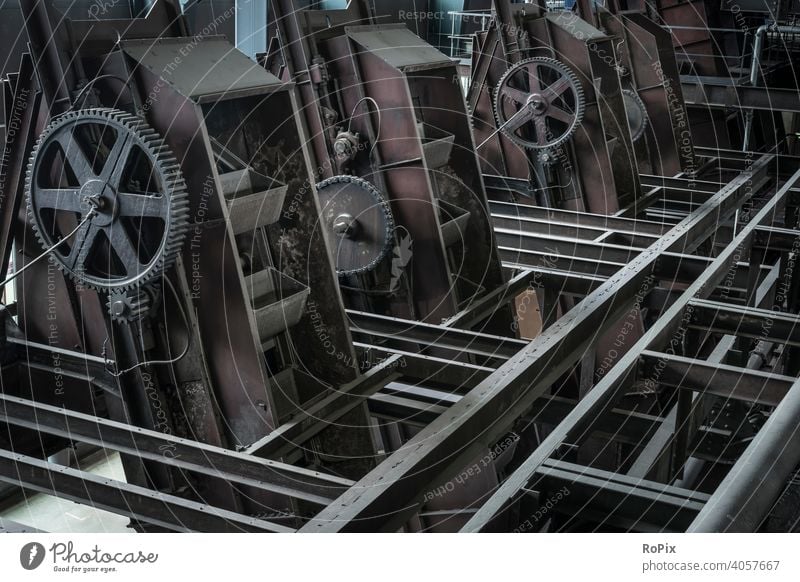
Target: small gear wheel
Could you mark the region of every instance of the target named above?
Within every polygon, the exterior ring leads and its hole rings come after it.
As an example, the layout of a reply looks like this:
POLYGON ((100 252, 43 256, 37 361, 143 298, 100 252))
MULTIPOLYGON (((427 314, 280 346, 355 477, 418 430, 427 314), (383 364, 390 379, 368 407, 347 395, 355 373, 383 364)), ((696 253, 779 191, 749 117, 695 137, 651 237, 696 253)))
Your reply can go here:
POLYGON ((648 125, 649 120, 646 106, 639 96, 634 90, 628 89, 622 89, 622 95, 628 124, 632 141, 636 142, 643 136, 648 125))
POLYGON ((43 249, 54 247, 51 255, 58 267, 76 281, 98 290, 132 289, 163 274, 172 264, 180 252, 188 227, 188 195, 180 167, 161 137, 141 119, 124 111, 106 108, 94 108, 68 112, 55 118, 43 132, 33 150, 28 167, 26 186, 30 224, 43 249), (83 222, 82 226, 68 240, 65 236, 83 222), (95 215, 87 220, 87 214, 92 211, 95 215))
POLYGON ((150 294, 143 290, 115 290, 110 293, 107 302, 108 311, 111 317, 112 321, 121 322, 132 322, 140 320, 145 316, 152 304, 150 294))
POLYGON ((374 185, 361 178, 347 175, 338 175, 317 184, 318 197, 321 211, 320 223, 334 255, 334 261, 337 273, 341 276, 363 274, 373 270, 386 258, 391 251, 394 227, 393 215, 389 203, 374 185))
POLYGON ((582 85, 576 74, 568 67, 559 61, 548 57, 533 57, 515 64, 503 76, 496 87, 494 108, 497 122, 501 131, 517 144, 530 149, 541 149, 554 148, 571 137, 582 121, 585 103, 582 85))
POLYGON ((541 164, 545 166, 551 166, 555 165, 558 161, 558 156, 555 150, 547 148, 539 151, 537 155, 537 161, 541 164))

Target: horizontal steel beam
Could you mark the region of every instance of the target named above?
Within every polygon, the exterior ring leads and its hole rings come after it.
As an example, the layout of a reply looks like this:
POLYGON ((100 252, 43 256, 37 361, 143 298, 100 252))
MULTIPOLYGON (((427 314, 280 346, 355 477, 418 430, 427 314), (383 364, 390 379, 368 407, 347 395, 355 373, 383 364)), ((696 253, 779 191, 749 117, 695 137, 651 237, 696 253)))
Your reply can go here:
MULTIPOLYGON (((631 234, 646 234, 660 236, 666 233, 669 229, 658 223, 636 219, 619 217, 528 205, 497 201, 491 200, 489 204, 492 216, 500 216, 515 219, 527 219, 544 221, 555 224, 597 229, 607 231, 611 230, 631 234)), ((718 187, 714 192, 719 191, 718 187)))
MULTIPOLYGON (((613 406, 621 384, 629 380, 638 366, 640 354, 645 350, 664 345, 680 330, 682 317, 691 300, 711 294, 737 259, 737 249, 751 239, 755 227, 768 220, 774 219, 776 207, 792 185, 800 178, 798 171, 789 182, 775 194, 742 230, 730 245, 724 249, 698 280, 687 288, 680 297, 624 355, 620 357, 616 364, 587 394, 561 424, 554 428, 540 445, 506 480, 465 526, 462 531, 480 531, 517 497, 522 488, 526 487, 537 471, 562 444, 579 442, 594 430, 595 420, 603 411, 613 406)), ((758 165, 764 168, 767 157, 762 157, 755 163, 753 172, 744 172, 716 196, 665 236, 664 246, 671 247, 669 240, 678 232, 692 231, 691 223, 707 210, 719 210, 724 203, 722 199, 726 191, 744 180, 751 185, 761 179, 756 177, 758 165)))
POLYGON ((798 101, 796 90, 761 86, 756 86, 732 83, 732 79, 724 77, 705 77, 691 78, 687 76, 682 76, 681 81, 683 95, 686 104, 690 106, 704 106, 708 107, 751 110, 752 109, 774 112, 800 112, 800 101, 798 101))
MULTIPOLYGON (((753 194, 752 184, 762 181, 772 161, 771 156, 762 156, 748 172, 743 172, 685 220, 622 268, 607 281, 477 386, 442 416, 414 436, 410 441, 304 526, 301 531, 368 531, 396 529, 418 509, 419 501, 427 487, 444 479, 481 449, 497 440, 563 372, 569 369, 597 336, 630 310, 637 297, 643 297, 653 286, 652 272, 657 258, 664 252, 683 252, 709 237, 719 219, 728 216, 753 194)), ((481 513, 482 524, 497 512, 481 513)))
POLYGON ((688 530, 691 533, 738 532, 753 532, 757 530, 784 489, 788 479, 796 470, 800 461, 800 381, 798 380, 773 412, 720 484, 688 530))
POLYGON ((30 490, 87 505, 129 517, 174 531, 185 532, 290 532, 295 530, 290 528, 201 503, 101 476, 0 449, 0 481, 16 484, 30 490))
POLYGON ((696 329, 705 330, 714 333, 721 333, 761 340, 787 344, 795 347, 800 346, 800 316, 764 309, 731 305, 726 303, 704 300, 696 300, 691 302, 692 308, 691 326, 696 329))
POLYGON ((796 252, 800 251, 800 232, 792 229, 773 227, 759 227, 756 231, 754 244, 756 248, 777 250, 788 252, 796 252))
POLYGON ((684 177, 679 177, 675 176, 671 177, 648 174, 640 174, 640 181, 643 187, 652 188, 662 188, 671 191, 686 191, 712 194, 718 192, 724 185, 723 183, 684 177))
POLYGON ((52 370, 54 361, 58 361, 60 374, 66 377, 83 380, 96 386, 111 394, 120 397, 119 381, 108 370, 114 365, 114 361, 105 359, 80 352, 76 352, 53 346, 31 342, 23 338, 13 336, 9 336, 5 339, 18 353, 18 360, 24 363, 31 368, 45 370, 52 370))
POLYGON ((288 421, 245 449, 245 453, 265 458, 281 458, 297 450, 303 443, 334 423, 354 408, 365 403, 368 397, 379 391, 382 386, 401 375, 399 367, 402 363, 402 356, 395 355, 373 367, 360 377, 333 392, 323 395, 315 401, 306 404, 288 421))
POLYGON ((76 441, 83 442, 173 467, 280 494, 324 506, 351 485, 351 481, 274 461, 256 458, 248 455, 154 431, 11 396, 0 394, 0 421, 76 441))
POLYGON ((556 255, 574 258, 590 259, 606 263, 624 264, 630 261, 632 257, 641 252, 644 248, 631 245, 611 244, 536 233, 523 230, 515 230, 495 227, 494 231, 498 246, 523 251, 529 251, 551 255, 556 255))
POLYGON ((709 496, 705 494, 677 487, 557 460, 546 460, 538 470, 530 488, 535 490, 544 487, 551 491, 565 486, 570 493, 563 500, 582 514, 585 510, 608 519, 612 516, 625 518, 631 524, 630 529, 650 531, 651 527, 641 528, 644 523, 662 530, 682 531, 686 529, 701 511, 709 496))
POLYGON ((407 320, 351 310, 346 311, 354 334, 364 334, 376 337, 386 341, 391 345, 395 343, 414 343, 440 350, 451 350, 459 354, 465 354, 490 358, 509 358, 528 343, 523 340, 457 329, 447 326, 407 320))
POLYGON ((590 226, 564 224, 549 221, 543 218, 526 218, 493 214, 492 221, 494 229, 504 229, 510 231, 518 231, 565 238, 590 241, 602 238, 614 237, 614 240, 637 246, 648 246, 660 235, 645 233, 635 233, 619 230, 609 230, 598 227, 590 226))
POLYGON ((505 284, 474 300, 460 312, 446 320, 444 324, 449 327, 463 329, 470 329, 499 311, 509 302, 515 299, 518 294, 530 286, 537 276, 534 270, 524 269, 514 275, 505 284))
POLYGON ((646 350, 641 353, 646 369, 659 370, 651 377, 660 384, 748 402, 772 406, 779 404, 794 382, 793 378, 776 374, 709 362, 680 356, 646 350))
MULTIPOLYGON (((387 347, 361 343, 356 341, 354 345, 360 353, 370 352, 382 358, 401 358, 403 365, 397 368, 399 375, 405 378, 435 385, 439 384, 452 387, 457 390, 464 392, 472 388, 491 374, 496 368, 428 355, 387 347)), ((378 386, 375 391, 379 390, 382 386, 378 386)))

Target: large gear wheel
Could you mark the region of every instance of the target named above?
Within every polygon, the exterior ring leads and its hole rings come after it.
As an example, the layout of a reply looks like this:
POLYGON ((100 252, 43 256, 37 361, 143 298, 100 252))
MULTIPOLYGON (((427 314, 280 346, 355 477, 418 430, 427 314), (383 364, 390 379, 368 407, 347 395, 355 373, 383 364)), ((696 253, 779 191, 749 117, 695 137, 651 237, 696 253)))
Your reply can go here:
POLYGON ((389 203, 374 185, 359 177, 344 175, 338 175, 320 182, 317 187, 321 211, 321 225, 333 253, 337 273, 341 276, 363 274, 373 270, 386 258, 391 250, 394 225, 393 217, 389 203))
POLYGON ((58 267, 79 283, 103 291, 131 289, 157 277, 170 267, 179 253, 188 228, 188 198, 185 184, 179 165, 160 136, 141 119, 124 111, 105 108, 94 108, 64 113, 49 124, 34 147, 28 167, 26 189, 31 227, 44 249, 57 245, 50 254, 58 267), (80 229, 67 240, 63 239, 82 222, 80 229), (95 216, 86 219, 92 210, 95 216))
POLYGON ((584 112, 584 95, 580 80, 571 69, 557 60, 547 57, 534 57, 522 61, 509 68, 499 82, 495 92, 495 115, 501 131, 517 144, 530 149, 541 149, 554 148, 569 139, 580 125, 584 112))
POLYGON ((646 107, 644 103, 636 92, 630 89, 622 89, 622 95, 628 124, 632 141, 636 142, 643 136, 648 125, 648 115, 646 107))

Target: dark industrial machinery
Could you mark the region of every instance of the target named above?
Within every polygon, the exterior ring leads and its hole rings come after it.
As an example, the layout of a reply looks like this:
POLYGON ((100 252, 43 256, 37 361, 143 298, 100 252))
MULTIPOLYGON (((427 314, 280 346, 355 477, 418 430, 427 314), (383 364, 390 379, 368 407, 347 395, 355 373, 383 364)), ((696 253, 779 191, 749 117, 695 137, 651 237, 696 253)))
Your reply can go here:
POLYGON ((533 204, 606 214, 613 213, 641 196, 636 163, 617 66, 614 40, 571 12, 548 10, 543 3, 516 4, 506 0, 492 2, 495 16, 486 31, 479 33, 474 44, 472 74, 467 100, 475 122, 475 131, 482 168, 492 197, 514 201, 518 191, 533 204))
POLYGON ((277 32, 263 63, 279 77, 297 84, 315 168, 320 178, 319 188, 322 211, 319 225, 331 244, 347 305, 358 310, 437 323, 502 284, 502 276, 488 217, 485 193, 455 64, 438 50, 416 36, 403 24, 376 18, 370 2, 353 1, 341 11, 308 9, 293 0, 274 0, 269 6, 277 32))
POLYGON ((692 175, 697 169, 688 117, 684 103, 676 58, 669 32, 663 29, 642 10, 621 10, 617 3, 610 3, 608 7, 600 7, 592 12, 580 11, 581 16, 596 23, 616 39, 615 46, 618 53, 616 57, 628 125, 640 173, 663 175, 692 175))
MULTIPOLYGON (((143 19, 67 22, 43 2, 22 2, 32 50, 10 90, 8 157, 4 158, 3 209, 4 265, 12 261, 17 302, 4 311, 4 357, 10 376, 3 384, 4 421, 17 428, 4 433, 3 476, 38 491, 57 469, 42 460, 77 439, 109 447, 104 431, 116 432, 130 489, 99 481, 89 498, 108 496, 101 506, 130 513, 139 528, 195 529, 190 514, 208 523, 199 529, 281 529, 301 511, 299 505, 321 501, 251 478, 230 480, 217 474, 216 462, 204 459, 206 446, 233 463, 241 449, 270 434, 303 404, 357 377, 357 366, 325 240, 308 227, 320 216, 292 90, 217 36, 186 36, 178 9, 171 2, 157 2, 143 19), (174 445, 192 449, 190 465, 164 466, 162 452, 174 445), (69 415, 78 415, 92 430, 73 429, 69 415), (32 411, 39 405, 58 412, 49 420, 32 411), (219 516, 232 511, 244 514, 223 526, 219 516), (164 494, 168 502, 153 506, 152 498, 164 494), (31 440, 30 427, 48 438, 31 440), (324 320, 325 341, 317 319, 324 320)), ((349 430, 346 442, 324 441, 307 449, 310 464, 334 462, 340 475, 359 474, 371 466, 374 450, 363 405, 348 416, 363 429, 349 430)), ((68 472, 52 489, 58 495, 81 499, 83 475, 68 472)))
POLYGON ((796 1, 788 0, 773 2, 656 2, 653 7, 666 29, 670 31, 676 50, 683 88, 697 143, 706 146, 751 151, 776 149, 780 151, 796 151, 797 107, 797 79, 792 63, 797 58, 798 38, 797 16, 800 9, 796 1))
MULTIPOLYGON (((137 531, 791 531, 798 527, 798 470, 800 470, 800 289, 796 265, 800 231, 800 158, 793 155, 790 105, 771 119, 780 119, 780 145, 764 139, 768 115, 746 100, 747 109, 708 100, 746 128, 749 108, 756 109, 749 136, 732 149, 706 146, 700 104, 659 14, 613 1, 603 8, 582 1, 574 13, 543 4, 497 1, 477 36, 472 63, 455 63, 394 17, 379 20, 370 1, 351 3, 346 10, 309 9, 290 0, 274 0, 270 10, 271 44, 256 62, 216 34, 219 21, 190 36, 176 1, 158 0, 142 17, 85 21, 63 19, 49 1, 26 0, 21 5, 30 43, 18 70, 2 81, 5 147, 0 161, 0 246, 5 272, 0 374, 0 482, 129 516, 137 531), (101 478, 83 466, 86 447, 119 451, 126 482, 101 478), (471 65, 471 85, 462 96, 460 68, 471 65)), ((728 85, 760 100, 775 78, 761 74, 757 83, 728 85)), ((785 70, 795 49, 770 50, 770 70, 785 70)))

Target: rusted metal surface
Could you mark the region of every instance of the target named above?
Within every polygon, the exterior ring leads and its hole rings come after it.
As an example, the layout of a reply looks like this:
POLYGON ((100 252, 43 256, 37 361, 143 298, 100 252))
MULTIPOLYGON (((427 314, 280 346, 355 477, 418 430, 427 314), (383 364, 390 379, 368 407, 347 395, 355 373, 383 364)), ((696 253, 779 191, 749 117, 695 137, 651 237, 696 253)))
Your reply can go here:
MULTIPOLYGON (((701 86, 702 77, 681 77, 668 34, 632 6, 594 10, 580 1, 578 15, 537 5, 495 1, 496 16, 476 40, 471 88, 463 96, 459 67, 401 23, 377 21, 370 2, 353 2, 347 10, 308 10, 289 0, 274 0, 271 11, 281 38, 256 63, 219 38, 188 37, 174 2, 157 2, 146 18, 104 22, 64 21, 29 3, 33 55, 2 86, 7 141, 0 212, 6 262, 15 266, 16 301, 3 308, 0 480, 127 515, 143 531, 741 531, 796 522, 790 498, 797 451, 779 450, 790 434, 797 397, 799 280, 792 267, 798 239, 800 161, 787 146, 767 154, 695 146, 702 111, 686 115, 681 87, 701 86), (56 268, 60 250, 49 260, 27 213, 27 197, 50 196, 55 189, 62 248, 75 221, 104 220, 103 231, 122 223, 116 197, 163 195, 178 205, 171 257, 157 277, 128 277, 113 260, 90 262, 88 273, 56 268), (102 109, 152 148, 150 160, 174 159, 151 185, 155 169, 116 167, 120 180, 102 182, 110 152, 128 151, 100 127, 81 135, 85 171, 71 177, 58 157, 32 147, 60 111, 84 123, 102 109), (69 445, 68 439, 121 451, 127 483, 109 482, 45 459, 69 445), (32 154, 35 168, 54 168, 48 180, 25 186, 26 163, 32 154), (336 183, 347 193, 328 217, 319 201, 329 204, 336 183), (639 107, 647 127, 629 123, 630 107, 639 107), (764 482, 754 497, 749 484, 756 472, 764 482), (545 520, 535 516, 560 491, 545 520), (340 266, 335 235, 348 253, 340 266), (76 190, 89 206, 74 206, 76 190), (738 519, 728 509, 745 504, 738 519)), ((764 105, 759 86, 731 84, 723 95, 717 80, 703 103, 691 88, 692 106, 728 107, 732 95, 748 96, 736 119, 764 105)), ((768 116, 754 116, 752 142, 762 147, 768 116)), ((66 138, 66 162, 83 163, 66 138)), ((721 61, 702 53, 699 65, 721 61)))

